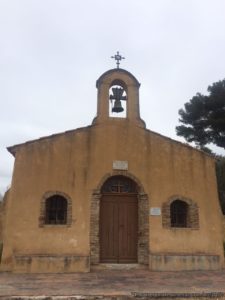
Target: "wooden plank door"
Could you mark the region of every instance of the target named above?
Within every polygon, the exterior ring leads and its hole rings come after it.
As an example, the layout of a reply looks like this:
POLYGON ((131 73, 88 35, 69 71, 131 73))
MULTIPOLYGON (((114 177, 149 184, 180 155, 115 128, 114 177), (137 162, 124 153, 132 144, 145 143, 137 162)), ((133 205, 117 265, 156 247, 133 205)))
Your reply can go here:
POLYGON ((138 213, 137 200, 136 196, 115 196, 107 195, 102 198, 100 209, 100 261, 107 263, 133 263, 137 262, 137 246, 138 238, 137 240, 138 222, 138 213))
POLYGON ((138 241, 137 237, 138 227, 138 214, 137 201, 136 197, 125 196, 118 201, 119 226, 118 234, 119 238, 118 257, 118 263, 133 263, 137 262, 137 245, 138 241))
POLYGON ((118 258, 118 207, 117 202, 112 198, 114 197, 104 197, 101 202, 100 213, 100 258, 101 262, 109 262, 116 263, 118 258))

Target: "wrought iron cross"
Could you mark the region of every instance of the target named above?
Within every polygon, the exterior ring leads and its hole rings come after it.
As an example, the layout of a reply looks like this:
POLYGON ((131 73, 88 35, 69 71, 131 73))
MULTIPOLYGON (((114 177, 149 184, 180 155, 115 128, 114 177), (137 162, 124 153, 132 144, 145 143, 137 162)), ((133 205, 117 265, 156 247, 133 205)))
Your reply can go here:
POLYGON ((120 62, 122 59, 125 59, 125 57, 122 57, 119 53, 119 51, 117 51, 116 55, 110 57, 116 60, 117 68, 119 68, 120 62))

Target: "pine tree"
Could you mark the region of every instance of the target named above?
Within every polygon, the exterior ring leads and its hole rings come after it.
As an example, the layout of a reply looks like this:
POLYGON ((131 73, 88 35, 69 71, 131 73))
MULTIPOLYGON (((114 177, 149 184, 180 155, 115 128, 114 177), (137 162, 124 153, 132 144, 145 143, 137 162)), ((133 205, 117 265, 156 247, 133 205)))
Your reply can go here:
POLYGON ((225 214, 225 157, 218 159, 216 165, 217 185, 218 187, 218 192, 221 206, 223 214, 225 214))
POLYGON ((184 125, 177 126, 176 129, 177 135, 182 136, 186 139, 187 142, 195 142, 196 146, 201 149, 207 150, 206 144, 212 143, 220 147, 225 148, 225 78, 223 81, 219 81, 208 87, 209 95, 203 95, 198 93, 188 102, 184 106, 185 108, 179 110, 180 119, 178 120, 184 125))

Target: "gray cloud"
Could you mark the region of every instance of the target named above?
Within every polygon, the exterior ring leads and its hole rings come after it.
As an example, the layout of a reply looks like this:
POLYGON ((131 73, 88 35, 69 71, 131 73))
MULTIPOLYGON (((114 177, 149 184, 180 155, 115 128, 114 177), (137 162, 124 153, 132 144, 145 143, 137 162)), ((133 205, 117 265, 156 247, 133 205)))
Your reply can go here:
POLYGON ((0 7, 0 192, 9 184, 12 171, 13 159, 4 147, 46 135, 90 124, 96 113, 96 97, 95 80, 105 71, 116 66, 110 58, 118 49, 126 58, 122 63, 122 67, 132 72, 141 83, 140 95, 141 113, 149 128, 160 133, 176 139, 175 127, 178 123, 178 110, 194 95, 198 92, 206 93, 208 85, 225 77, 225 65, 224 56, 225 50, 224 19, 225 4, 224 0, 154 0, 117 0, 110 2, 99 0, 80 1, 74 0, 19 0, 0 0, 0 7))

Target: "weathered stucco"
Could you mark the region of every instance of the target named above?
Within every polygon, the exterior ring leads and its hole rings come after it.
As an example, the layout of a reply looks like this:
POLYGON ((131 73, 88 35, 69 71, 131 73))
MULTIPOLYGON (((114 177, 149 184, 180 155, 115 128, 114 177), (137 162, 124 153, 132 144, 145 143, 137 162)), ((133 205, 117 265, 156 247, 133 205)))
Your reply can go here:
POLYGON ((98 115, 92 126, 86 127, 12 147, 10 151, 15 154, 15 162, 11 190, 8 198, 3 255, 2 259, 1 270, 20 272, 65 272, 90 271, 90 227, 91 203, 94 191, 98 189, 102 178, 108 174, 113 174, 113 160, 128 161, 128 172, 141 183, 148 198, 148 222, 149 226, 148 253, 149 268, 158 270, 203 269, 217 269, 223 267, 223 251, 222 242, 223 238, 221 216, 217 193, 214 160, 209 156, 192 148, 145 129, 143 121, 139 118, 138 95, 138 86, 128 74, 114 70, 110 73, 105 75, 99 84, 98 109, 98 115), (198 208, 199 228, 168 228, 163 226, 162 216, 149 216, 150 207, 161 207, 175 195, 192 200, 198 208), (41 205, 46 193, 54 193, 56 190, 67 195, 71 200, 71 225, 50 225, 40 226, 41 205), (108 111, 106 95, 111 82, 117 77, 127 83, 128 89, 128 104, 130 108, 127 119, 106 117, 108 111))

